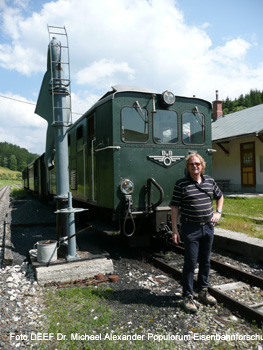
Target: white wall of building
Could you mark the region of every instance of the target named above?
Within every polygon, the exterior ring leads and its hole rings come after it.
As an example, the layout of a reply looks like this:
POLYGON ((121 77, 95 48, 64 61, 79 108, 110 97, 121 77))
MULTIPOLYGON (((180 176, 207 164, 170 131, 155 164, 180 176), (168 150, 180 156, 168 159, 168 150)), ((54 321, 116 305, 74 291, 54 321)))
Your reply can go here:
MULTIPOLYGON (((256 137, 246 137, 242 138, 233 140, 228 143, 222 143, 225 149, 229 151, 229 154, 227 154, 214 142, 212 147, 217 151, 213 153, 213 176, 215 180, 230 180, 230 191, 255 192, 259 193, 263 193, 263 169, 260 169, 260 161, 263 163, 263 143, 256 137), (241 176, 240 153, 240 143, 255 142, 255 152, 256 174, 256 187, 241 187, 241 176)), ((263 164, 262 163, 261 168, 263 168, 263 164)))

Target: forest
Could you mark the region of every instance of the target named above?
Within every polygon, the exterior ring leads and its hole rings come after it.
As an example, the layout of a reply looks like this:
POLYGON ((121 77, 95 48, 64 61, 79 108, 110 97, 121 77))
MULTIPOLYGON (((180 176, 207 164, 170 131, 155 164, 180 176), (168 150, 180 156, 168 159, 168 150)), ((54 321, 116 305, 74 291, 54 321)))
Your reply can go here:
POLYGON ((5 142, 0 142, 0 166, 16 171, 21 171, 30 163, 36 158, 40 155, 37 154, 33 154, 29 152, 24 148, 19 148, 21 147, 5 142))
POLYGON ((250 90, 250 93, 244 95, 242 94, 238 99, 237 97, 234 101, 230 100, 227 96, 226 100, 222 100, 223 104, 222 106, 223 110, 223 114, 225 115, 239 111, 243 109, 252 107, 263 103, 263 91, 254 90, 250 90))

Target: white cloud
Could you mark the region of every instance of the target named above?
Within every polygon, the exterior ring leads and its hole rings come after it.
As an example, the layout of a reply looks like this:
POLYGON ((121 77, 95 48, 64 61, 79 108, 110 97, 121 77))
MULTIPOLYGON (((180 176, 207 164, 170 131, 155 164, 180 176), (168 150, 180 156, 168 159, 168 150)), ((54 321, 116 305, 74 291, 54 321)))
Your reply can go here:
POLYGON ((123 75, 128 75, 128 79, 132 80, 134 77, 134 69, 130 68, 127 62, 119 62, 119 63, 112 61, 114 60, 100 59, 102 60, 93 62, 90 66, 83 69, 79 71, 76 75, 76 80, 78 84, 96 84, 99 82, 103 81, 105 86, 105 79, 107 83, 109 87, 108 80, 112 79, 113 75, 118 74, 123 75))
POLYGON ((34 113, 35 107, 34 102, 28 101, 21 96, 10 94, 6 94, 1 96, 0 113, 0 142, 6 141, 29 149, 34 153, 41 153, 44 151, 45 135, 45 131, 47 127, 47 123, 40 117, 34 113))
POLYGON ((94 104, 96 103, 101 96, 93 94, 91 91, 84 91, 82 90, 76 93, 72 93, 71 97, 72 109, 72 117, 73 123, 94 104))
POLYGON ((93 91, 98 88, 102 91, 115 84, 140 85, 157 91, 169 88, 174 89, 174 93, 190 95, 194 93, 199 95, 200 87, 200 80, 206 86, 204 98, 210 99, 214 93, 210 80, 204 77, 215 75, 220 70, 226 78, 231 77, 233 68, 237 73, 240 69, 236 62, 245 57, 251 45, 240 37, 226 42, 224 46, 213 49, 211 40, 204 29, 210 24, 204 23, 201 28, 186 25, 183 14, 175 5, 173 0, 113 0, 109 1, 85 0, 60 0, 55 2, 45 3, 40 12, 21 19, 22 11, 8 7, 3 14, 3 31, 12 37, 12 43, 0 46, 0 64, 7 69, 14 69, 26 75, 46 70, 46 55, 48 42, 46 24, 65 25, 69 36, 71 64, 72 90, 77 88, 76 84, 83 85, 84 89, 93 91), (10 13, 15 13, 10 32, 10 13))
POLYGON ((37 53, 34 49, 29 47, 25 48, 18 44, 12 48, 10 45, 3 44, 5 45, 0 45, 0 65, 4 68, 11 70, 15 70, 25 75, 29 76, 33 73, 38 72, 41 66, 41 72, 45 66, 45 61, 42 56, 37 53), (33 58, 30 65, 30 57, 34 57, 33 58), (42 63, 42 65, 39 64, 42 63))
POLYGON ((33 117, 31 116, 34 114, 35 104, 33 101, 27 101, 23 96, 15 95, 10 93, 8 94, 2 95, 1 100, 0 119, 1 117, 1 126, 6 125, 14 125, 18 127, 23 126, 30 125, 36 128, 38 127, 42 127, 45 123, 42 118, 38 117, 39 116, 33 117), (12 121, 10 124, 10 117, 5 117, 6 115, 10 116, 10 108, 12 108, 12 121))
POLYGON ((217 47, 213 52, 214 58, 216 58, 217 56, 218 61, 224 59, 225 59, 229 60, 228 63, 232 61, 231 60, 235 60, 239 61, 243 60, 248 50, 251 46, 251 44, 244 40, 240 38, 239 38, 228 41, 224 46, 221 47, 217 47))

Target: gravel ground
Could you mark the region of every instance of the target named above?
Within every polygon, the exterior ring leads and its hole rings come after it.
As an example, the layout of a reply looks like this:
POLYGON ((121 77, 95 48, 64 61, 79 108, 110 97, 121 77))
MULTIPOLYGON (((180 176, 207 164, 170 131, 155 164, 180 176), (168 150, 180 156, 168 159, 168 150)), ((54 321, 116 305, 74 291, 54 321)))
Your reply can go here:
MULTIPOLYGON (((150 334, 156 337, 154 344, 156 345, 155 349, 161 349, 158 336, 167 338, 166 342, 169 349, 211 349, 212 347, 209 337, 235 337, 230 341, 225 343, 224 347, 214 347, 214 349, 263 349, 263 332, 257 328, 231 314, 228 310, 221 305, 214 307, 205 307, 198 303, 198 312, 195 316, 184 312, 181 306, 181 286, 179 282, 175 281, 154 268, 131 249, 119 249, 120 245, 118 237, 106 237, 100 234, 89 234, 89 246, 100 244, 100 249, 109 251, 115 269, 114 273, 119 276, 119 281, 109 285, 114 290, 107 302, 109 307, 116 312, 114 316, 118 316, 118 327, 123 330, 123 334, 135 334, 139 329, 146 337, 150 334), (252 340, 257 336, 261 340, 252 340), (243 339, 250 336, 250 340, 243 339)), ((44 308, 43 299, 44 288, 39 286, 35 280, 33 271, 26 261, 27 252, 37 240, 55 237, 55 227, 44 227, 18 227, 12 228, 12 239, 14 246, 14 266, 0 269, 0 293, 1 297, 0 320, 1 335, 0 342, 0 348, 4 350, 23 348, 28 349, 39 345, 34 341, 20 339, 23 335, 35 333, 45 328, 46 321, 40 311, 44 308)), ((42 203, 32 199, 13 203, 12 213, 13 223, 49 222, 54 218, 53 207, 46 208, 42 203)), ((82 236, 78 236, 78 243, 81 248, 86 248, 87 240, 82 236)))
MULTIPOLYGON (((210 340, 196 340, 200 337, 216 335, 221 336, 228 334, 232 335, 239 333, 241 337, 244 335, 253 335, 257 334, 254 328, 247 322, 238 318, 220 304, 215 307, 206 307, 196 301, 198 308, 197 314, 193 315, 185 312, 182 308, 181 287, 180 283, 162 273, 146 263, 142 263, 140 257, 136 259, 123 256, 118 261, 114 260, 115 271, 120 277, 119 282, 110 286, 114 289, 113 295, 108 305, 114 309, 121 308, 121 314, 126 316, 120 320, 120 324, 123 328, 124 332, 135 332, 136 329, 141 329, 144 334, 152 334, 164 337, 171 335, 179 339, 183 336, 188 337, 186 341, 179 341, 176 345, 176 349, 211 349, 212 347, 210 340)), ((231 349, 255 349, 262 350, 263 340, 262 330, 260 330, 261 340, 257 342, 240 340, 231 342, 231 349)), ((226 347, 221 347, 217 349, 223 349, 226 347)), ((155 348, 158 349, 157 343, 155 348)))
POLYGON ((7 350, 21 348, 19 347, 30 348, 30 342, 26 341, 21 341, 20 336, 38 332, 43 323, 43 318, 41 311, 43 303, 42 299, 43 291, 38 285, 34 277, 34 273, 25 262, 21 265, 9 266, 1 270, 0 277, 0 296, 1 294, 0 323, 1 336, 0 343, 0 349, 7 350))

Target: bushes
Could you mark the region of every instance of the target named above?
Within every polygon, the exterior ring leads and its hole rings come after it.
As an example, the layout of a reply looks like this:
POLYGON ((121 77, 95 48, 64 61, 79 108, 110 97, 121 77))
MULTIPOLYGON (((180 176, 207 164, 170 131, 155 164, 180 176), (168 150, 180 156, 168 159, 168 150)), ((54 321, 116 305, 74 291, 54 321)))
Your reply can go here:
POLYGON ((6 180, 17 181, 21 181, 22 179, 22 173, 13 174, 7 173, 0 173, 0 180, 6 180))

